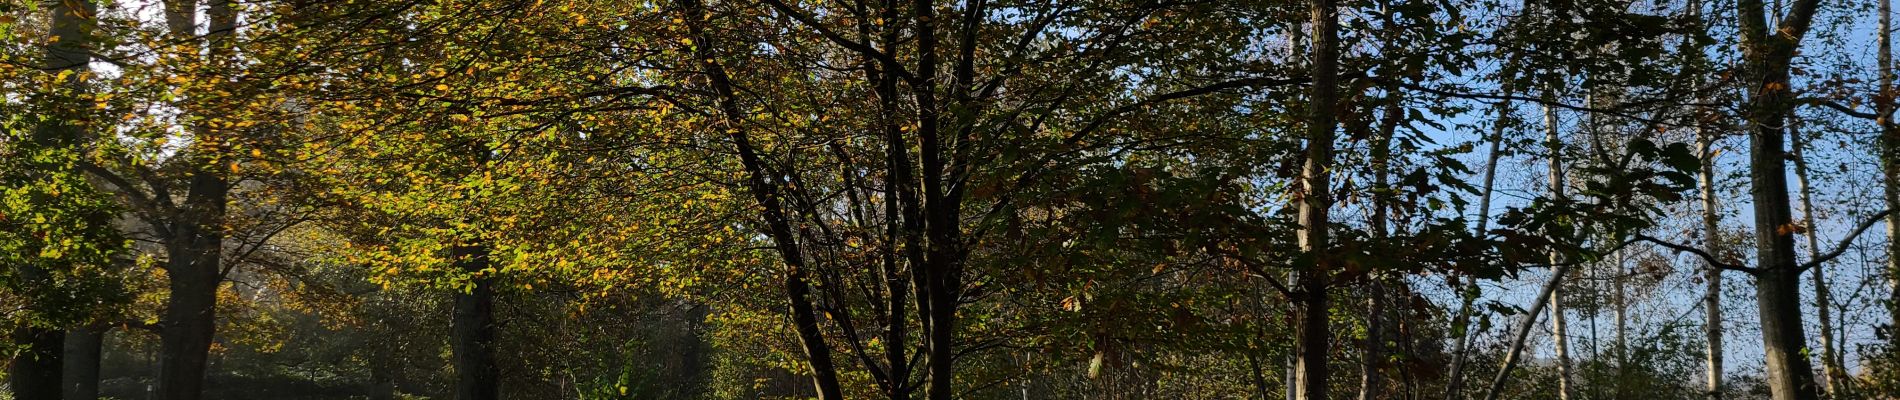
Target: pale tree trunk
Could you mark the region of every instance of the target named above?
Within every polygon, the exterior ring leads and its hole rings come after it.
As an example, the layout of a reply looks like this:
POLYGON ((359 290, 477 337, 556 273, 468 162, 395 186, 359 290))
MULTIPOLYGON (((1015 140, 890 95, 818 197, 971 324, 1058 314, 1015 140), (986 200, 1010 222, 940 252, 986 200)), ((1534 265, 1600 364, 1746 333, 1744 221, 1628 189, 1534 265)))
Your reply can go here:
POLYGON ((1297 237, 1301 251, 1309 255, 1314 263, 1308 273, 1300 274, 1298 286, 1304 302, 1299 323, 1296 365, 1298 392, 1297 400, 1328 400, 1330 330, 1328 302, 1329 267, 1333 264, 1329 251, 1329 209, 1331 205, 1330 175, 1336 120, 1332 109, 1338 95, 1336 85, 1337 53, 1337 6, 1335 0, 1310 0, 1313 31, 1312 91, 1308 122, 1306 158, 1301 175, 1302 197, 1298 212, 1300 226, 1297 237))
MULTIPOLYGON (((1712 400, 1720 400, 1723 396, 1723 378, 1724 372, 1723 319, 1721 295, 1722 285, 1721 269, 1710 263, 1706 263, 1704 273, 1706 291, 1702 300, 1706 315, 1704 331, 1706 338, 1705 359, 1707 396, 1712 400)), ((1714 161, 1714 136, 1703 127, 1697 126, 1698 148, 1701 163, 1699 172, 1704 248, 1708 254, 1719 257, 1723 254, 1720 236, 1718 205, 1714 189, 1715 182, 1714 161)))
POLYGON ((1515 329, 1511 343, 1507 349, 1499 371, 1493 379, 1484 400, 1495 400, 1499 399, 1511 372, 1516 366, 1530 332, 1534 330, 1548 302, 1544 300, 1555 294, 1555 289, 1562 285, 1562 279, 1569 269, 1569 263, 1555 265, 1552 270, 1553 275, 1550 280, 1546 282, 1531 305, 1524 318, 1515 329))
POLYGON ((1801 270, 1794 253, 1793 221, 1787 187, 1786 153, 1784 125, 1794 105, 1790 81, 1792 60, 1818 6, 1818 0, 1794 1, 1785 17, 1771 30, 1765 8, 1760 0, 1742 0, 1737 2, 1744 58, 1744 82, 1748 95, 1743 110, 1745 125, 1750 131, 1750 175, 1756 250, 1756 290, 1769 392, 1775 400, 1811 400, 1819 397, 1810 361, 1805 354, 1806 341, 1801 312, 1800 278, 1801 270))
MULTIPOLYGON (((1833 325, 1830 313, 1831 299, 1830 287, 1825 274, 1826 269, 1824 264, 1814 266, 1811 277, 1815 290, 1817 314, 1822 350, 1820 356, 1823 373, 1823 387, 1831 397, 1839 397, 1846 380, 1842 366, 1834 362, 1840 350, 1833 334, 1833 325)), ((1792 142, 1792 151, 1796 172, 1796 183, 1801 211, 1805 221, 1804 236, 1807 242, 1809 258, 1814 259, 1819 256, 1818 221, 1813 209, 1808 165, 1804 156, 1805 140, 1791 120, 1789 135, 1792 142)))
MULTIPOLYGON (((1895 105, 1895 92, 1891 42, 1891 0, 1879 0, 1878 46, 1877 63, 1879 70, 1879 90, 1874 98, 1880 135, 1880 160, 1884 177, 1884 199, 1888 209, 1900 210, 1900 131, 1892 121, 1895 105)), ((1887 305, 1892 327, 1900 327, 1900 211, 1889 215, 1886 219, 1886 231, 1888 238, 1886 271, 1889 294, 1887 305)), ((1896 336, 1896 343, 1900 343, 1900 336, 1896 336)))
MULTIPOLYGON (((1475 220, 1474 233, 1481 238, 1487 235, 1491 204, 1494 192, 1497 167, 1501 154, 1501 145, 1506 124, 1511 112, 1512 87, 1509 83, 1510 75, 1505 72, 1502 76, 1504 99, 1493 108, 1496 115, 1491 134, 1487 139, 1488 147, 1478 210, 1475 220)), ((1464 365, 1468 357, 1468 349, 1472 334, 1469 327, 1473 304, 1476 299, 1475 278, 1464 284, 1470 287, 1461 287, 1452 274, 1452 287, 1460 293, 1461 302, 1453 321, 1456 339, 1452 353, 1452 360, 1447 378, 1446 400, 1460 400, 1463 386, 1464 365)))
MULTIPOLYGON (((1570 264, 1562 261, 1557 253, 1552 252, 1548 259, 1552 267, 1552 276, 1539 292, 1525 318, 1517 328, 1498 373, 1493 379, 1485 400, 1496 400, 1501 395, 1510 373, 1515 367, 1530 332, 1534 328, 1546 305, 1550 306, 1553 319, 1553 335, 1557 340, 1556 349, 1560 365, 1560 396, 1567 397, 1569 392, 1567 346, 1564 340, 1560 291, 1563 279, 1569 270, 1570 264)), ((1561 163, 1561 143, 1559 138, 1556 111, 1548 105, 1543 107, 1549 163, 1548 178, 1550 195, 1555 199, 1564 199, 1564 173, 1561 163)), ((1554 96, 1547 92, 1543 101, 1547 104, 1554 102, 1554 96)))
MULTIPOLYGON (((1558 394, 1560 400, 1568 400, 1572 389, 1567 326, 1562 300, 1562 286, 1557 284, 1547 296, 1552 319, 1551 326, 1555 356, 1558 360, 1558 394)), ((1562 167, 1562 142, 1558 132, 1556 111, 1547 104, 1544 108, 1544 115, 1546 126, 1546 143, 1549 153, 1548 189, 1553 198, 1560 199, 1564 198, 1565 175, 1562 167)), ((1562 261, 1554 251, 1549 257, 1549 262, 1554 265, 1562 261)), ((1555 101, 1550 94, 1545 94, 1546 102, 1555 101)), ((1562 276, 1553 277, 1553 281, 1560 281, 1562 276)), ((1566 269, 1552 269, 1558 274, 1566 269)))
MULTIPOLYGON (((1288 42, 1287 65, 1297 65, 1302 61, 1302 57, 1308 53, 1304 46, 1306 40, 1304 23, 1295 21, 1287 27, 1289 37, 1288 42)), ((1299 396, 1298 382, 1299 378, 1298 363, 1299 356, 1297 350, 1289 352, 1284 360, 1284 399, 1289 400, 1298 400, 1299 396)), ((1292 288, 1297 288, 1299 284, 1299 272, 1296 268, 1287 273, 1285 285, 1292 288)))

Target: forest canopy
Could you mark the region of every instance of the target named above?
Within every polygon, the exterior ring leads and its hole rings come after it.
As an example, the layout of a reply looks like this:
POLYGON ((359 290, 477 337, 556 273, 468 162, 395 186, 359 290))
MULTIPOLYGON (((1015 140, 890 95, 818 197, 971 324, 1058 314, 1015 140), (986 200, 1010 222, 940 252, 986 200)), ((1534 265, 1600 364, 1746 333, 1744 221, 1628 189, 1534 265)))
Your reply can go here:
POLYGON ((1900 129, 1897 125, 1890 0, 1323 0, 1277 1, 1138 0, 0 0, 0 337, 0 400, 161 399, 1362 399, 1900 399, 1900 129))

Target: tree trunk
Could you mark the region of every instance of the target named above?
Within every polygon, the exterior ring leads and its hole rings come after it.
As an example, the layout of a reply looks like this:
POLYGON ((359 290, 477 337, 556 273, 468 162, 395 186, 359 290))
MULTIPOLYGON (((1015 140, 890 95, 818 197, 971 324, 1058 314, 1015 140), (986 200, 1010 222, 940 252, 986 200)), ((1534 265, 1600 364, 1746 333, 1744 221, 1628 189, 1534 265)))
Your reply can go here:
POLYGON ((455 400, 495 400, 499 398, 499 373, 494 354, 494 346, 496 327, 493 313, 494 301, 493 280, 488 246, 481 244, 464 244, 451 249, 453 261, 461 272, 472 275, 470 287, 455 294, 452 321, 452 348, 456 374, 455 400))
MULTIPOLYGON (((1706 292, 1702 300, 1706 315, 1704 331, 1707 341, 1705 359, 1707 396, 1712 400, 1721 400, 1723 396, 1723 378, 1724 372, 1723 319, 1721 295, 1722 287, 1722 270, 1710 263, 1705 265, 1706 292)), ((1713 134, 1699 125, 1696 129, 1701 166, 1699 173, 1704 245, 1705 252, 1719 258, 1723 253, 1720 236, 1718 205, 1714 189, 1715 184, 1713 134)))
MULTIPOLYGON (((1562 301, 1562 285, 1552 287, 1546 298, 1550 304, 1551 322, 1555 356, 1558 360, 1558 394, 1560 400, 1569 400, 1571 391, 1572 375, 1568 347, 1568 336, 1565 313, 1562 301)), ((1546 145, 1549 154, 1548 189, 1553 198, 1560 199, 1565 197, 1565 176, 1562 164, 1562 152, 1563 144, 1559 135, 1556 110, 1546 104, 1543 109, 1546 126, 1546 145)), ((1554 265, 1562 261, 1555 252, 1549 255, 1549 262, 1554 265)), ((1545 96, 1547 102, 1554 101, 1553 95, 1547 92, 1545 96)), ((1552 281, 1559 281, 1563 277, 1557 276, 1552 281)), ((1560 273, 1568 269, 1553 270, 1560 273)))
MULTIPOLYGON (((808 270, 802 250, 783 206, 779 189, 766 164, 752 144, 745 123, 745 111, 738 102, 736 91, 720 59, 714 52, 718 45, 705 31, 704 22, 687 24, 692 36, 701 40, 702 44, 695 47, 695 57, 703 64, 708 82, 716 95, 722 121, 746 171, 747 186, 755 202, 760 205, 768 234, 786 266, 782 282, 788 298, 795 331, 805 354, 819 400, 841 400, 843 396, 830 348, 818 324, 816 310, 810 298, 810 286, 807 280, 808 270)), ((711 17, 698 0, 684 0, 689 21, 704 21, 711 17)))
MULTIPOLYGON (((213 340, 216 292, 220 283, 218 267, 219 248, 222 238, 220 233, 202 231, 219 229, 215 226, 199 225, 181 229, 168 249, 171 258, 167 266, 171 289, 161 326, 161 348, 158 393, 162 400, 195 400, 201 397, 209 348, 213 340)), ((223 182, 215 178, 195 178, 193 187, 207 192, 222 191, 223 182)))
POLYGON ((1519 357, 1530 332, 1537 324, 1545 306, 1548 302, 1544 300, 1553 295, 1556 288, 1562 284, 1562 279, 1570 267, 1567 263, 1554 266, 1552 277, 1542 288, 1523 319, 1515 330, 1513 337, 1497 374, 1492 380, 1489 390, 1486 394, 1485 400, 1497 400, 1501 394, 1508 380, 1509 375, 1519 361, 1519 357))
POLYGON ((1330 331, 1328 297, 1328 282, 1333 261, 1329 253, 1330 173, 1336 120, 1333 110, 1338 95, 1336 85, 1337 53, 1337 6, 1335 0, 1310 0, 1313 35, 1313 85, 1309 112, 1306 157, 1301 176, 1302 197, 1298 212, 1300 225, 1297 237, 1300 249, 1314 261, 1307 273, 1299 274, 1298 289, 1303 297, 1304 307, 1299 322, 1296 367, 1299 400, 1322 400, 1328 398, 1330 331))
POLYGON ((107 328, 103 326, 95 326, 75 329, 66 332, 64 375, 64 400, 94 400, 99 398, 99 389, 103 340, 107 328))
MULTIPOLYGON (((1846 379, 1842 366, 1833 362, 1840 350, 1834 337, 1832 318, 1829 311, 1832 307, 1830 288, 1825 273, 1826 269, 1824 264, 1814 266, 1811 278, 1815 288, 1815 300, 1822 350, 1820 357, 1822 365, 1824 390, 1832 397, 1839 398, 1841 385, 1845 385, 1846 379)), ((1800 208, 1805 220, 1803 232, 1806 240, 1810 259, 1816 258, 1820 252, 1817 234, 1818 221, 1813 209, 1808 165, 1804 156, 1804 150, 1806 143, 1799 130, 1790 124, 1789 133, 1793 148, 1792 152, 1795 163, 1796 179, 1800 208)))
MULTIPOLYGON (((1491 204, 1495 187, 1497 165, 1501 155, 1501 145, 1506 124, 1512 111, 1510 98, 1514 93, 1509 83, 1510 73, 1503 73, 1501 78, 1505 100, 1499 102, 1494 108, 1496 115, 1491 135, 1486 139, 1489 143, 1479 203, 1474 232, 1476 236, 1483 237, 1487 235, 1491 204)), ((1454 284, 1454 289, 1460 291, 1461 303, 1453 321, 1453 333, 1456 338, 1452 354, 1452 359, 1447 379, 1446 400, 1460 400, 1463 386, 1463 376, 1471 335, 1469 324, 1475 297, 1475 277, 1468 288, 1459 288, 1454 284)))
POLYGON ((61 381, 62 353, 64 346, 64 336, 61 330, 40 327, 28 326, 15 329, 12 333, 13 344, 23 349, 12 361, 7 377, 15 399, 56 399, 61 395, 62 385, 61 381))
MULTIPOLYGON (((1874 98, 1878 128, 1880 133, 1880 160, 1884 177, 1884 198, 1887 209, 1900 210, 1900 128, 1891 121, 1895 108, 1895 91, 1891 43, 1891 0, 1880 0, 1878 8, 1880 17, 1876 31, 1878 47, 1877 62, 1879 70, 1879 89, 1874 98)), ((1900 211, 1889 215, 1886 219, 1886 232, 1888 237, 1886 271, 1889 294, 1886 305, 1891 319, 1889 327, 1900 327, 1900 211)), ((1893 343, 1900 344, 1900 335, 1895 335, 1893 343)))
MULTIPOLYGON (((221 259, 229 184, 222 170, 227 161, 223 156, 229 144, 216 138, 217 133, 209 125, 195 124, 191 128, 196 136, 192 163, 186 199, 166 243, 168 259, 165 265, 171 290, 161 324, 161 349, 158 394, 161 400, 195 400, 202 397, 209 348, 215 334, 216 294, 223 278, 221 259)), ((204 37, 210 50, 207 54, 213 65, 224 65, 233 53, 231 37, 236 28, 236 11, 231 0, 215 0, 207 8, 208 32, 204 37)), ((195 37, 195 2, 168 3, 167 15, 174 37, 195 37)), ((190 104, 185 112, 202 112, 204 104, 190 104)))
POLYGON ((1793 221, 1787 187, 1784 125, 1793 105, 1789 78, 1792 59, 1818 5, 1818 0, 1796 1, 1771 34, 1761 0, 1740 0, 1738 4, 1748 97, 1742 114, 1750 133, 1750 175, 1756 250, 1757 299, 1769 391, 1775 400, 1813 400, 1819 397, 1811 365, 1805 354, 1806 342, 1801 312, 1800 270, 1794 254, 1793 221))

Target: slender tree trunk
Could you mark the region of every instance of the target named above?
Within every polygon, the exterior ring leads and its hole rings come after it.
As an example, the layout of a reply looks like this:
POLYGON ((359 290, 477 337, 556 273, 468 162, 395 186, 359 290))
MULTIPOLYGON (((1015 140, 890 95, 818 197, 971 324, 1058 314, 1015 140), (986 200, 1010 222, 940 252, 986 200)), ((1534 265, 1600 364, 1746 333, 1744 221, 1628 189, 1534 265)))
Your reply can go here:
MULTIPOLYGON (((1550 303, 1551 323, 1555 356, 1558 360, 1558 394, 1560 400, 1569 400, 1572 389, 1572 376, 1565 311, 1562 300, 1562 286, 1558 285, 1549 292, 1546 299, 1550 303)), ((1564 185, 1566 180, 1562 164, 1562 152, 1563 144, 1559 135, 1555 109, 1547 105, 1543 107, 1546 130, 1546 145, 1549 153, 1548 190, 1554 198, 1561 199, 1565 197, 1564 185)), ((1557 264, 1562 261, 1557 253, 1552 253, 1549 257, 1550 264, 1557 264)), ((1554 101, 1554 97, 1547 93, 1545 97, 1548 101, 1554 101)), ((1554 269, 1554 271, 1561 272, 1567 269, 1554 269)), ((1560 276, 1552 280, 1561 280, 1560 276)))
MULTIPOLYGON (((1511 113, 1511 103, 1508 99, 1514 94, 1509 75, 1505 73, 1502 79, 1505 100, 1498 103, 1494 108, 1496 115, 1491 135, 1485 140, 1489 141, 1480 198, 1474 232, 1479 238, 1487 235, 1491 204, 1494 191, 1497 167, 1501 154, 1501 145, 1505 128, 1511 113)), ((1473 305, 1476 299, 1475 277, 1468 288, 1458 288, 1456 282, 1452 285, 1460 292, 1461 304, 1453 319, 1453 333, 1456 339, 1452 353, 1452 360, 1447 380, 1446 400, 1460 400, 1464 382, 1463 376, 1471 335, 1469 326, 1473 305)))
MULTIPOLYGON (((1822 347, 1820 357, 1822 365, 1824 390, 1832 397, 1840 397, 1840 387, 1846 379, 1843 367, 1832 362, 1839 351, 1833 332, 1832 317, 1829 310, 1832 308, 1830 288, 1825 273, 1825 265, 1816 265, 1811 275, 1815 290, 1818 325, 1822 347)), ((1818 221, 1813 209, 1808 167, 1804 154, 1806 142, 1798 129, 1791 123, 1789 130, 1796 173, 1796 182, 1801 212, 1805 220, 1803 232, 1807 243, 1810 260, 1819 255, 1819 241, 1817 235, 1818 221)))
MULTIPOLYGON (((1723 317, 1721 296, 1722 286, 1722 271, 1713 264, 1706 264, 1704 271, 1706 291, 1702 300, 1706 316, 1704 331, 1707 340, 1705 359, 1707 396, 1712 400, 1721 400, 1723 396, 1723 377, 1724 373, 1723 356, 1723 317)), ((1699 173, 1704 251, 1719 258, 1723 253, 1720 236, 1718 204, 1714 189, 1715 184, 1714 159, 1714 135, 1698 124, 1696 128, 1698 140, 1698 153, 1701 159, 1699 173)))
POLYGON ((1569 269, 1569 264, 1559 264, 1553 267, 1551 279, 1545 283, 1523 319, 1516 328, 1498 372, 1491 383, 1484 400, 1497 400, 1501 394, 1507 382, 1511 372, 1516 366, 1530 332, 1535 328, 1548 302, 1544 300, 1553 295, 1557 287, 1562 285, 1562 279, 1569 269))
MULTIPOLYGON (((1567 349, 1560 297, 1561 282, 1569 269, 1569 264, 1562 261, 1557 253, 1552 252, 1549 256, 1553 275, 1541 290, 1524 322, 1519 326, 1497 375, 1493 380, 1490 390, 1486 395, 1486 400, 1497 400, 1508 379, 1509 373, 1515 366, 1525 341, 1547 303, 1551 308, 1553 331, 1559 363, 1559 382, 1560 396, 1567 398, 1569 390, 1567 349)), ((1549 165, 1547 180, 1551 197, 1559 199, 1564 198, 1564 173, 1561 162, 1562 144, 1558 135, 1557 117, 1554 109, 1547 105, 1543 109, 1549 165)), ((1546 104, 1554 101, 1553 95, 1547 92, 1544 97, 1546 104)))
MULTIPOLYGON (((1894 69, 1891 45, 1891 0, 1880 0, 1878 8, 1880 16, 1877 29, 1879 84, 1878 93, 1874 96, 1880 139, 1880 160, 1884 177, 1884 198, 1887 208, 1900 210, 1900 129, 1892 120, 1895 104, 1896 89, 1894 83, 1894 69)), ((1890 296, 1886 301, 1892 327, 1900 327, 1900 213, 1892 213, 1886 219, 1886 231, 1888 238, 1886 268, 1887 284, 1890 296)), ((1900 335, 1896 335, 1893 343, 1900 343, 1900 335)))
POLYGON ((1298 210, 1300 227, 1297 235, 1301 251, 1309 255, 1314 264, 1308 272, 1300 275, 1298 285, 1304 301, 1298 336, 1296 367, 1298 378, 1298 400, 1323 400, 1328 398, 1330 331, 1328 296, 1329 271, 1333 261, 1329 253, 1330 172, 1336 121, 1333 109, 1338 95, 1336 85, 1337 53, 1337 6, 1334 0, 1310 0, 1313 30, 1312 91, 1309 113, 1306 157, 1301 176, 1302 199, 1298 210))
POLYGON ((103 340, 108 328, 104 326, 89 326, 66 331, 64 370, 64 400, 96 400, 99 396, 99 389, 103 340))
POLYGON ((1613 337, 1617 362, 1615 374, 1615 379, 1612 383, 1612 398, 1624 398, 1624 383, 1629 363, 1629 351, 1627 339, 1628 314, 1627 310, 1628 300, 1625 286, 1627 282, 1627 255, 1621 248, 1614 252, 1614 264, 1612 277, 1614 316, 1613 337))
POLYGON ((482 244, 456 245, 451 251, 458 269, 463 273, 472 275, 470 287, 455 294, 451 336, 456 375, 455 394, 457 400, 495 400, 499 398, 499 371, 494 353, 495 347, 496 325, 494 318, 494 281, 489 248, 482 244))
POLYGON ((786 266, 782 282, 787 295, 794 328, 804 352, 813 377, 813 385, 819 400, 841 400, 843 396, 830 348, 818 324, 816 308, 812 302, 805 257, 783 206, 779 188, 767 166, 750 140, 744 108, 739 104, 737 94, 720 58, 716 55, 717 43, 705 32, 704 21, 711 17, 698 0, 683 0, 688 20, 697 22, 687 24, 692 36, 699 39, 702 44, 695 47, 695 56, 703 65, 708 82, 715 93, 722 121, 745 169, 748 188, 755 202, 760 205, 768 234, 786 266))

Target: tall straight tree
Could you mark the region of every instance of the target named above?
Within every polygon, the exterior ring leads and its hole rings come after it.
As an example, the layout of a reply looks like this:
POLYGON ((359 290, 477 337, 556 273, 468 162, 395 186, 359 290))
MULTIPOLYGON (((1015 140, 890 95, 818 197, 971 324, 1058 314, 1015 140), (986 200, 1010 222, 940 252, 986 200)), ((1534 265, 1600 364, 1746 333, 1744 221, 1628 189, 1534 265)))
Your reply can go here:
POLYGON ((1775 400, 1814 400, 1819 396, 1811 365, 1806 355, 1806 339, 1802 319, 1799 277, 1804 267, 1796 262, 1794 228, 1788 189, 1786 162, 1788 158, 1785 125, 1794 104, 1790 81, 1792 62, 1820 4, 1819 0, 1798 0, 1770 27, 1769 10, 1761 0, 1741 0, 1736 3, 1743 54, 1741 67, 1745 98, 1741 111, 1750 140, 1749 163, 1757 266, 1753 269, 1769 391, 1775 400))
MULTIPOLYGON (((1705 349, 1705 390, 1710 400, 1720 400, 1723 396, 1724 362, 1722 292, 1722 269, 1715 265, 1715 260, 1705 260, 1703 274, 1706 286, 1701 303, 1705 313, 1704 330, 1706 342, 1705 349)), ((1721 241, 1719 204, 1715 191, 1715 134, 1698 121, 1695 129, 1697 137, 1699 161, 1699 182, 1703 251, 1718 258, 1725 252, 1721 241)))
MULTIPOLYGON (((1834 327, 1831 310, 1833 306, 1830 283, 1827 279, 1825 264, 1818 264, 1812 267, 1811 282, 1814 286, 1815 305, 1821 346, 1819 356, 1822 362, 1823 388, 1830 397, 1838 397, 1842 395, 1840 391, 1847 383, 1844 368, 1834 361, 1841 351, 1833 333, 1834 327)), ((1792 120, 1788 131, 1792 147, 1791 154, 1794 164, 1799 206, 1804 220, 1802 232, 1806 242, 1809 259, 1819 258, 1821 252, 1818 234, 1818 219, 1813 206, 1813 191, 1809 165, 1805 153, 1808 142, 1792 120)))
POLYGON ((1328 398, 1329 356, 1331 333, 1328 289, 1333 258, 1330 254, 1329 236, 1331 197, 1330 180, 1336 120, 1334 109, 1338 96, 1337 79, 1338 53, 1338 7, 1335 0, 1310 0, 1312 23, 1311 95, 1308 106, 1305 160, 1300 175, 1301 199, 1298 210, 1298 245, 1311 264, 1296 282, 1303 304, 1299 320, 1296 365, 1299 400, 1322 400, 1328 398))

